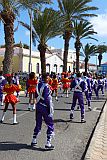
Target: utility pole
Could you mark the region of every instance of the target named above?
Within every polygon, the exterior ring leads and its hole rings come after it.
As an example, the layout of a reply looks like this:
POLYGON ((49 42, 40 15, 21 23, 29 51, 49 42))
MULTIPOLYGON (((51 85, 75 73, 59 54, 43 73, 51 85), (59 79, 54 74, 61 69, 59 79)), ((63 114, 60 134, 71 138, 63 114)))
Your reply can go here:
POLYGON ((32 72, 32 65, 31 61, 32 55, 32 10, 29 11, 30 21, 30 47, 29 60, 29 73, 32 72))

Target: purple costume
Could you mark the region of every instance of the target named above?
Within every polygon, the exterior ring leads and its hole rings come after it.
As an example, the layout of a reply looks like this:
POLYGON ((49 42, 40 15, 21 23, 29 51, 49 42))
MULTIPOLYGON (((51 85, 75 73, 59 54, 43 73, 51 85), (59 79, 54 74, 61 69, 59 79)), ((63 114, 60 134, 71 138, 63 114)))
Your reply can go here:
POLYGON ((98 99, 99 97, 99 90, 101 89, 103 96, 104 94, 104 80, 102 79, 98 79, 98 83, 96 95, 98 99))
POLYGON ((93 79, 92 88, 92 90, 94 90, 96 97, 97 95, 97 88, 96 90, 97 85, 97 81, 94 77, 93 79))
MULTIPOLYGON (((19 77, 16 73, 12 79, 13 84, 18 85, 19 85, 19 77)), ((15 92, 17 93, 17 97, 19 97, 19 91, 15 92)))
POLYGON ((105 76, 104 79, 103 78, 104 81, 105 89, 107 92, 107 78, 105 76))
POLYGON ((71 108, 70 120, 71 119, 73 119, 73 114, 76 104, 77 98, 81 109, 81 121, 84 120, 84 106, 83 95, 82 91, 83 93, 86 89, 86 85, 84 81, 80 78, 76 78, 78 79, 73 80, 71 84, 71 89, 74 90, 73 98, 73 102, 71 108))
POLYGON ((3 87, 6 83, 6 81, 4 77, 2 76, 0 76, 0 100, 2 103, 3 94, 3 90, 2 92, 3 87))
POLYGON ((41 130, 42 122, 42 117, 43 117, 45 122, 47 126, 47 141, 51 141, 51 138, 54 132, 53 116, 53 105, 52 100, 51 91, 48 84, 43 81, 42 81, 39 83, 38 84, 36 88, 37 93, 36 94, 37 101, 36 108, 36 125, 34 129, 33 139, 34 138, 36 138, 38 134, 41 130))
POLYGON ((86 85, 85 94, 88 104, 89 108, 90 106, 90 98, 91 100, 90 95, 89 93, 91 92, 90 80, 87 76, 84 76, 83 78, 83 82, 84 81, 86 85), (89 91, 90 91, 90 92, 89 92, 89 91))

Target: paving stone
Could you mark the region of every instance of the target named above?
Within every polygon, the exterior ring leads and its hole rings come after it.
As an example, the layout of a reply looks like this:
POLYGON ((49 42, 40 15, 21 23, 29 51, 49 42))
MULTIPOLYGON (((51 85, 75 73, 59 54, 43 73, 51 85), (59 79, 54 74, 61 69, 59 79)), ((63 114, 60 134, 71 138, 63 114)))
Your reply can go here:
MULTIPOLYGON (((91 141, 90 149, 89 152, 87 151, 88 152, 88 156, 90 159, 91 160, 107 160, 107 102, 105 106, 102 114, 98 124, 97 125, 95 132, 91 141)), ((87 153, 86 156, 87 158, 87 153)))

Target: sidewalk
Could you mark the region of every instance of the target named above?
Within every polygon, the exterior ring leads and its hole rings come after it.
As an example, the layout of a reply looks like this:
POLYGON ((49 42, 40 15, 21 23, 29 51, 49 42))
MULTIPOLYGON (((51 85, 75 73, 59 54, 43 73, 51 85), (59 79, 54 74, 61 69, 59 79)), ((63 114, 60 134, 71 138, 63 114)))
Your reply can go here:
POLYGON ((84 160, 107 160, 107 102, 106 102, 100 118, 98 123, 94 132, 94 134, 92 138, 87 152, 84 160))

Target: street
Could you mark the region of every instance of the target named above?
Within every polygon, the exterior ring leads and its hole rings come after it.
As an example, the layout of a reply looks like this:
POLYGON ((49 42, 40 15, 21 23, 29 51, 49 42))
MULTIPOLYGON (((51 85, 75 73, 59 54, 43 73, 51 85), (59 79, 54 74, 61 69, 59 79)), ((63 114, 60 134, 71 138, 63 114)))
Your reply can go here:
MULTIPOLYGON (((46 126, 43 121, 43 123, 41 132, 38 137, 38 142, 37 146, 32 148, 30 145, 32 137, 34 126, 35 128, 35 112, 27 110, 28 104, 28 98, 25 97, 25 95, 20 95, 20 101, 17 105, 17 119, 19 123, 18 125, 12 125, 12 117, 13 115, 12 110, 10 105, 9 109, 6 114, 5 120, 3 124, 0 124, 0 160, 55 160, 81 160, 81 158, 85 150, 86 146, 96 122, 104 103, 106 99, 106 96, 104 96, 100 95, 100 99, 96 100, 94 95, 93 94, 91 106, 92 106, 92 111, 89 111, 87 105, 85 105, 85 115, 86 123, 80 123, 80 110, 77 110, 77 106, 75 109, 74 116, 75 116, 73 121, 70 121, 69 117, 70 113, 70 110, 72 102, 72 93, 70 93, 69 98, 61 97, 60 93, 59 95, 59 101, 55 101, 55 97, 53 97, 54 107, 55 111, 54 116, 55 136, 52 142, 55 147, 55 149, 51 151, 47 151, 44 147, 46 142, 46 126)), ((0 107, 0 118, 1 116, 3 111, 3 107, 0 107)))

